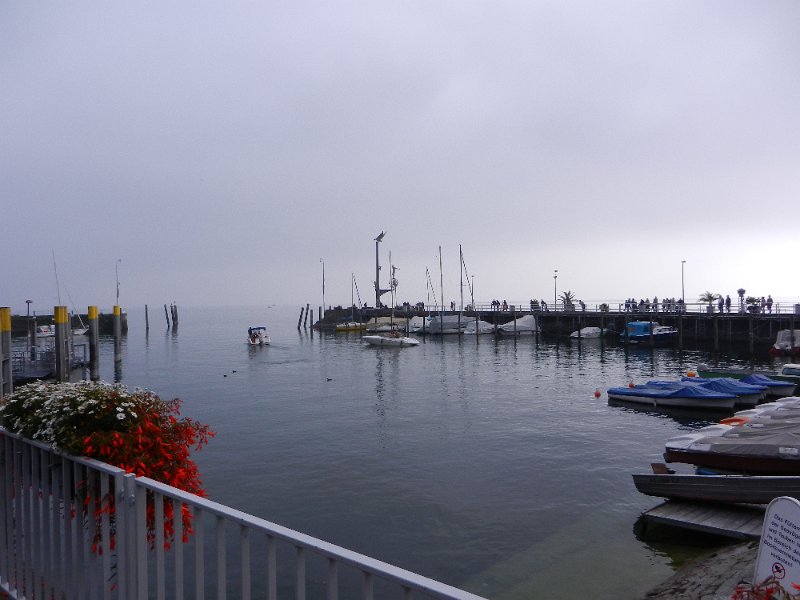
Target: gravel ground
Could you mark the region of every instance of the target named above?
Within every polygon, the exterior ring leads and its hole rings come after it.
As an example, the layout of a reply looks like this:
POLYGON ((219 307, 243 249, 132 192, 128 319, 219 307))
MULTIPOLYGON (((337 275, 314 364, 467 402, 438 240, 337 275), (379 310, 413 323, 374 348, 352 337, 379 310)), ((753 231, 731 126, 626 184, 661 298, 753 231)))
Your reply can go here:
POLYGON ((666 581, 646 594, 645 600, 719 600, 730 599, 737 584, 743 581, 752 582, 758 547, 758 540, 733 545, 698 558, 685 565, 666 581))

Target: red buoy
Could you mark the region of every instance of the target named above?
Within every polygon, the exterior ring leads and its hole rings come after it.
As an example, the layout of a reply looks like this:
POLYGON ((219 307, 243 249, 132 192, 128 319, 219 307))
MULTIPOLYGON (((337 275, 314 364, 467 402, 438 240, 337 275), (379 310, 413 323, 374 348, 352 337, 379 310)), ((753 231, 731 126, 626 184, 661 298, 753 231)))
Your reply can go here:
POLYGON ((601 393, 599 389, 596 389, 594 393, 595 398, 599 398, 601 397, 601 393))

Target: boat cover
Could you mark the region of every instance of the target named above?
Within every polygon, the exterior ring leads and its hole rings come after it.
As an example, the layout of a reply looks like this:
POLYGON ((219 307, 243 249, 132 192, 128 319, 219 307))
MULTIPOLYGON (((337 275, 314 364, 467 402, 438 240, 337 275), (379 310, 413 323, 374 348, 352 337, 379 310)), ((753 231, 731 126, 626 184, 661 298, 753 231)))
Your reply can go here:
POLYGON ((536 332, 538 331, 536 317, 533 315, 526 315, 513 321, 504 324, 498 327, 500 331, 508 333, 536 332))
POLYGON ((763 385, 769 387, 785 387, 792 384, 786 381, 773 379, 761 374, 753 373, 742 378, 741 381, 745 383, 757 385, 763 385))
POLYGON ((731 378, 710 378, 688 377, 683 377, 682 381, 688 383, 694 382, 715 391, 730 393, 737 395, 758 394, 765 392, 768 386, 750 384, 731 378))
POLYGON ((672 397, 691 398, 720 399, 728 399, 735 398, 735 394, 717 392, 698 385, 684 384, 680 382, 668 381, 651 381, 646 384, 629 387, 622 387, 612 388, 608 390, 609 394, 624 396, 640 396, 658 398, 668 398, 672 397))

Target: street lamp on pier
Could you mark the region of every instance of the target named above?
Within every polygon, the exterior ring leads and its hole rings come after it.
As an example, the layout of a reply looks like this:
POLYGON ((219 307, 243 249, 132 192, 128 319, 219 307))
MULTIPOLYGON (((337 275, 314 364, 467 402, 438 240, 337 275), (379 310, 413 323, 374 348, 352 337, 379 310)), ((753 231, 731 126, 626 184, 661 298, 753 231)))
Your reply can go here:
POLYGON ((556 310, 557 304, 557 277, 558 271, 556 268, 554 271, 554 298, 553 309, 556 310))
POLYGON ((324 316, 324 312, 326 308, 325 301, 325 266, 324 259, 320 258, 319 260, 322 265, 322 315, 319 316, 321 320, 324 316))
POLYGON ((685 308, 685 296, 684 275, 684 266, 686 262, 686 260, 682 260, 681 263, 681 279, 682 293, 681 297, 682 303, 685 308))

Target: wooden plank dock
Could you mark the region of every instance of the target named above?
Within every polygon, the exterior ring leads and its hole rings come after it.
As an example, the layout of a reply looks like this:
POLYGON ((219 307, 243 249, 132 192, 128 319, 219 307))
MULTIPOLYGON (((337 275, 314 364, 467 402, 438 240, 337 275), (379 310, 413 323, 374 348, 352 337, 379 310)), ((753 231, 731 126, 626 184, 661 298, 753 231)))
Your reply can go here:
POLYGON ((669 500, 643 513, 645 520, 738 539, 758 539, 761 535, 765 511, 765 506, 757 505, 728 505, 708 503, 669 500))

